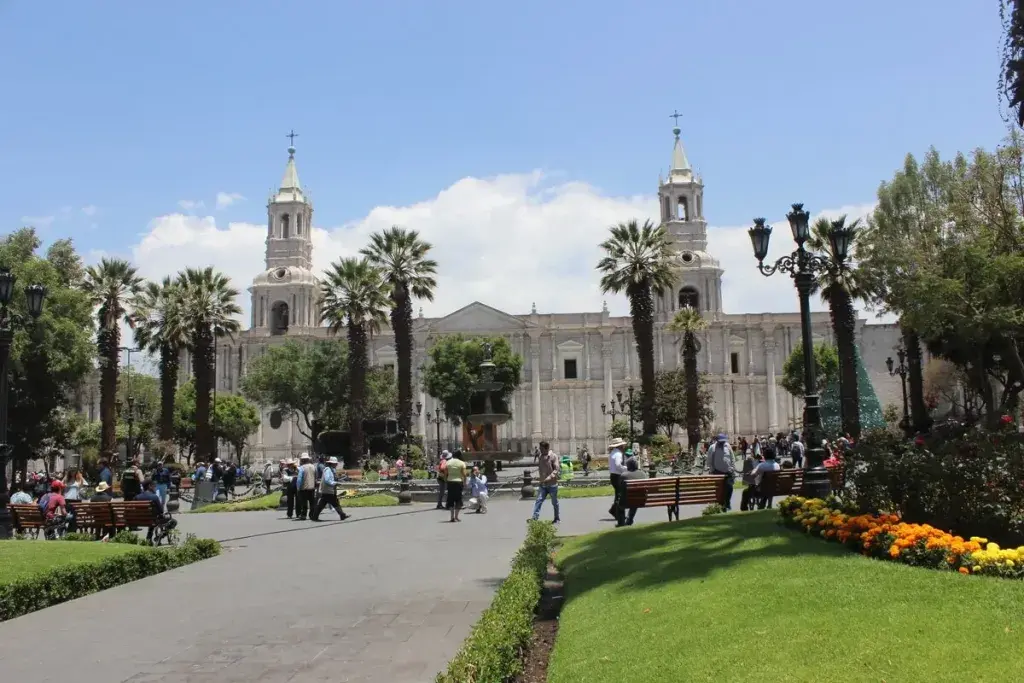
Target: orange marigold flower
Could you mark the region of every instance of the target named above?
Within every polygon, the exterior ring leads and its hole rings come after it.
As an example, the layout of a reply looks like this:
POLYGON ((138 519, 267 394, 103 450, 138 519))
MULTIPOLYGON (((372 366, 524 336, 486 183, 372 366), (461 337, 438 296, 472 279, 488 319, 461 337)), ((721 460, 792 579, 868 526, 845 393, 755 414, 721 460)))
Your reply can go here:
POLYGON ((964 574, 969 574, 969 570, 965 567, 960 567, 958 570, 959 573, 964 574))

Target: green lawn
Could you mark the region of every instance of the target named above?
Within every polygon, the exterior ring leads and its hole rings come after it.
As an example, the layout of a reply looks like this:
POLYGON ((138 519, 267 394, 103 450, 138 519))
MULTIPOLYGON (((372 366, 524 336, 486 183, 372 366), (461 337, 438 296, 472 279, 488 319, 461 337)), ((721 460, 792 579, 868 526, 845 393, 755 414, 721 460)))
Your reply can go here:
POLYGON ((0 542, 0 585, 29 576, 40 571, 62 566, 99 561, 107 557, 133 551, 146 551, 138 546, 116 543, 57 541, 4 540, 0 542))
POLYGON ((568 540, 557 559, 565 577, 567 596, 549 669, 550 683, 622 683, 626 681, 807 682, 1015 681, 1024 663, 1024 582, 935 571, 863 558, 844 548, 779 527, 773 511, 731 514, 604 532, 568 540))
POLYGON ((604 486, 600 486, 581 488, 573 488, 565 486, 559 487, 558 498, 585 498, 590 497, 613 496, 614 490, 610 484, 604 486))
MULTIPOLYGON (((267 510, 277 509, 281 495, 279 491, 244 501, 209 504, 195 511, 199 513, 230 512, 237 512, 267 510)), ((386 494, 372 494, 368 495, 350 498, 341 497, 340 500, 343 507, 383 507, 399 505, 396 497, 386 494)))

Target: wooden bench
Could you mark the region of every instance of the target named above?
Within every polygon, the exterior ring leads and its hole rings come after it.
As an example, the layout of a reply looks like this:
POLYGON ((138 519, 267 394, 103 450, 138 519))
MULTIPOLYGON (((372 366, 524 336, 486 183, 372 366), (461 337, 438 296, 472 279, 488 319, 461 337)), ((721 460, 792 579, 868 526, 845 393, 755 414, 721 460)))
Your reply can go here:
POLYGON ((119 529, 138 527, 153 527, 159 524, 159 520, 152 505, 149 501, 132 501, 128 502, 114 502, 110 503, 114 519, 114 526, 119 529))
POLYGON ((360 469, 354 469, 350 470, 343 470, 342 473, 347 476, 349 480, 355 481, 359 481, 363 480, 364 472, 360 469))
MULTIPOLYGON (((762 497, 769 497, 795 495, 802 495, 805 469, 783 469, 776 472, 770 472, 763 474, 759 492, 762 497)), ((844 488, 845 482, 844 471, 842 467, 828 468, 828 473, 832 492, 840 491, 844 488)))
POLYGON ((719 503, 724 493, 724 485, 725 477, 721 475, 660 477, 649 479, 625 480, 625 508, 664 507, 668 508, 669 519, 679 519, 679 506, 719 503))
POLYGON ((74 512, 76 529, 80 531, 92 531, 98 538, 116 527, 115 515, 111 503, 107 502, 68 502, 69 506, 74 512))
POLYGON ((192 489, 194 485, 190 477, 184 476, 181 479, 179 486, 179 491, 183 491, 187 490, 192 489))
POLYGON ((12 516, 13 525, 16 532, 20 534, 28 533, 37 537, 40 531, 45 529, 45 519, 38 505, 34 503, 27 504, 13 504, 9 506, 12 516))

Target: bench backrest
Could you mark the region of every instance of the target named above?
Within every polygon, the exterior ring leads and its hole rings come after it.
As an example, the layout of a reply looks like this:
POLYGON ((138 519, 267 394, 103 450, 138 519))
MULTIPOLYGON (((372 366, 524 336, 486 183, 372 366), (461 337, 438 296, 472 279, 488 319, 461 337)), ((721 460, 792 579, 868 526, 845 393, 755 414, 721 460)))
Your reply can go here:
MULTIPOLYGON (((804 469, 784 469, 776 472, 768 472, 763 474, 760 489, 762 495, 771 496, 800 495, 803 487, 804 469)), ((832 491, 840 491, 844 486, 844 469, 840 467, 828 468, 828 474, 832 491)))
POLYGON ((626 507, 654 507, 674 505, 709 504, 719 502, 724 492, 724 475, 708 475, 706 476, 693 476, 661 477, 650 479, 626 480, 626 507))
POLYGON ((79 502, 69 503, 75 514, 75 523, 78 528, 91 529, 103 529, 115 526, 115 517, 111 502, 79 502))
POLYGON ((116 527, 129 527, 133 526, 142 527, 155 526, 157 521, 153 505, 149 501, 114 502, 110 504, 113 510, 116 527))
POLYGON ((19 530, 30 529, 39 529, 44 527, 45 523, 45 519, 38 505, 34 503, 28 504, 13 504, 9 506, 11 511, 14 527, 19 530))
POLYGON ((351 470, 343 470, 342 472, 351 480, 363 480, 363 471, 360 469, 353 469, 351 470))

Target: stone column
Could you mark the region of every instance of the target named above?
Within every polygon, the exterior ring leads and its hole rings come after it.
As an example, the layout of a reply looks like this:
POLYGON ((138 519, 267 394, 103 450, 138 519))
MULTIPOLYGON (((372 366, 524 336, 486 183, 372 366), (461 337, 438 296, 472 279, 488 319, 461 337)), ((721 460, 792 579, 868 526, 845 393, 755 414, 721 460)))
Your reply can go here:
POLYGON ((604 393, 604 400, 603 402, 610 405, 613 397, 612 353, 612 347, 610 341, 605 341, 602 345, 602 350, 604 393))
POLYGON ((532 413, 531 436, 535 441, 540 439, 542 435, 541 414, 540 343, 539 337, 535 338, 531 337, 530 341, 531 345, 530 351, 531 355, 532 413))
POLYGON ((767 382, 769 431, 774 434, 778 431, 778 408, 777 404, 775 356, 776 343, 774 339, 769 337, 765 339, 764 345, 766 356, 766 370, 767 382))
POLYGON ((631 336, 629 331, 624 331, 623 337, 624 341, 625 369, 625 379, 632 379, 632 364, 633 350, 631 342, 631 336))
POLYGON ((584 378, 587 382, 591 380, 591 368, 590 345, 589 339, 591 334, 585 332, 584 337, 584 356, 585 360, 584 369, 584 378))
POLYGON ((656 331, 657 338, 658 352, 658 359, 659 369, 664 369, 664 351, 663 336, 662 329, 659 327, 656 331))
POLYGON ((575 452, 576 446, 576 421, 575 398, 575 391, 570 388, 568 394, 569 392, 569 449, 568 453, 570 456, 575 452))

